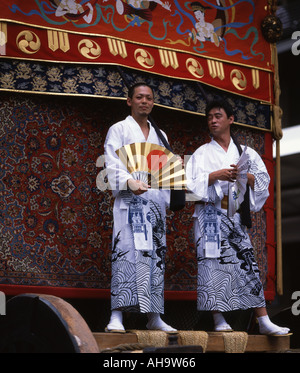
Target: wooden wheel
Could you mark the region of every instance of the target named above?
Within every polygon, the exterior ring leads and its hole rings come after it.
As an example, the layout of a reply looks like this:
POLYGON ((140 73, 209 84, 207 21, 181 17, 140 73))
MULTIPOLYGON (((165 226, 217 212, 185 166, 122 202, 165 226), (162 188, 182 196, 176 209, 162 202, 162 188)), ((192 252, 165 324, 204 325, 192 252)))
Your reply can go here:
POLYGON ((81 316, 71 305, 60 298, 51 295, 31 294, 23 294, 12 298, 7 302, 6 311, 6 316, 0 317, 0 352, 30 352, 34 353, 41 352, 50 352, 55 353, 59 352, 88 353, 97 353, 99 350, 95 339, 87 324, 81 316))

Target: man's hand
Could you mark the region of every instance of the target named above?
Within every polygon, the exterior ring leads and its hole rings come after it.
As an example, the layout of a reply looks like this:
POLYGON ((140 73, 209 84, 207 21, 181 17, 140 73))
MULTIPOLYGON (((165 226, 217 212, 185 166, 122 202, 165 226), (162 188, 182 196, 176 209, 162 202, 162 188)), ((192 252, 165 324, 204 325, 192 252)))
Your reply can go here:
POLYGON ((128 179, 127 183, 130 190, 136 195, 140 195, 146 192, 150 186, 139 180, 129 179, 128 179))
POLYGON ((254 190, 255 179, 254 175, 253 175, 249 173, 247 173, 248 183, 250 187, 254 190))
POLYGON ((233 164, 229 166, 233 168, 227 168, 218 170, 213 172, 209 174, 209 185, 210 185, 214 184, 217 180, 233 182, 235 181, 238 173, 237 166, 233 164))
MULTIPOLYGON (((236 179, 238 174, 237 166, 233 164, 229 166, 233 168, 223 169, 216 171, 209 174, 209 185, 213 184, 218 180, 233 182, 237 180, 236 179)), ((254 175, 247 173, 247 182, 252 189, 254 189, 255 179, 254 175)))

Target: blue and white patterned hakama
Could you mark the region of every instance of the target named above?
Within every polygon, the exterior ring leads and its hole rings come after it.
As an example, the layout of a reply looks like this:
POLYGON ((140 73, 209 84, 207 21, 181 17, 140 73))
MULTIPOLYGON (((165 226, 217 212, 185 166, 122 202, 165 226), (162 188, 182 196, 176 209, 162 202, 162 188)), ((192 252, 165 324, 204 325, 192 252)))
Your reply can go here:
MULTIPOLYGON (((265 307, 265 301, 263 288, 259 274, 259 269, 254 257, 254 251, 249 236, 246 231, 246 227, 241 224, 239 209, 231 216, 228 211, 222 208, 222 200, 227 197, 233 184, 226 181, 217 180, 214 184, 209 185, 209 174, 214 171, 231 168, 231 164, 237 164, 239 157, 238 150, 232 139, 226 152, 213 138, 210 142, 198 148, 187 163, 186 172, 188 183, 188 187, 196 201, 202 202, 195 204, 194 219, 194 233, 197 252, 198 273, 197 278, 197 309, 209 311, 213 310, 222 312, 235 310, 261 307, 265 307), (211 224, 207 216, 213 220, 211 224)), ((263 161, 256 151, 248 147, 245 151, 248 167, 245 171, 255 176, 254 188, 249 188, 249 199, 251 211, 257 212, 262 208, 269 195, 268 188, 270 179, 263 161)))
MULTIPOLYGON (((241 309, 264 307, 265 303, 263 288, 259 275, 259 269, 254 257, 253 247, 244 226, 239 223, 239 213, 230 219, 221 212, 221 222, 220 226, 221 234, 220 257, 216 258, 206 258, 202 249, 197 249, 198 274, 197 279, 197 309, 203 311, 214 310, 224 312, 241 309)), ((199 230, 195 228, 195 235, 199 243, 199 230)), ((198 226, 198 221, 195 221, 195 227, 198 226)))

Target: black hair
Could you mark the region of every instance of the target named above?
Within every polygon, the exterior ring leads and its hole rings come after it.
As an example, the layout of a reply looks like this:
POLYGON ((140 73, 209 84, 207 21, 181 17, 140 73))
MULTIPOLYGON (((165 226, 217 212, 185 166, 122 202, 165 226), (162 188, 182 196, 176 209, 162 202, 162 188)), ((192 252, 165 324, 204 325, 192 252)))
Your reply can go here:
POLYGON ((128 97, 132 99, 132 98, 134 94, 135 89, 141 86, 145 86, 150 88, 153 94, 154 97, 154 92, 152 88, 152 87, 147 84, 143 82, 138 82, 131 86, 128 90, 128 97))
POLYGON ((221 107, 226 113, 228 118, 234 115, 233 109, 232 107, 227 101, 223 100, 213 100, 209 102, 208 103, 205 110, 206 117, 208 114, 212 109, 216 108, 220 109, 221 107))

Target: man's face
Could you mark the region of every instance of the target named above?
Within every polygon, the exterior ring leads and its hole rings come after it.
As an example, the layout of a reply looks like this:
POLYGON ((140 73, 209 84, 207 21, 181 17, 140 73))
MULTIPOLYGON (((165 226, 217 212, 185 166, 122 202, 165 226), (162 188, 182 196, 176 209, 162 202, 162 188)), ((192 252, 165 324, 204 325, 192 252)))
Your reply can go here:
POLYGON ((209 111, 207 118, 208 127, 210 132, 214 137, 225 134, 230 133, 230 127, 234 120, 233 116, 227 117, 227 115, 223 108, 214 108, 209 111))
POLYGON ((147 117, 151 112, 154 105, 154 99, 153 94, 151 88, 150 88, 146 86, 140 86, 135 88, 134 93, 132 98, 128 98, 127 101, 128 106, 131 107, 131 113, 133 117, 147 117))

